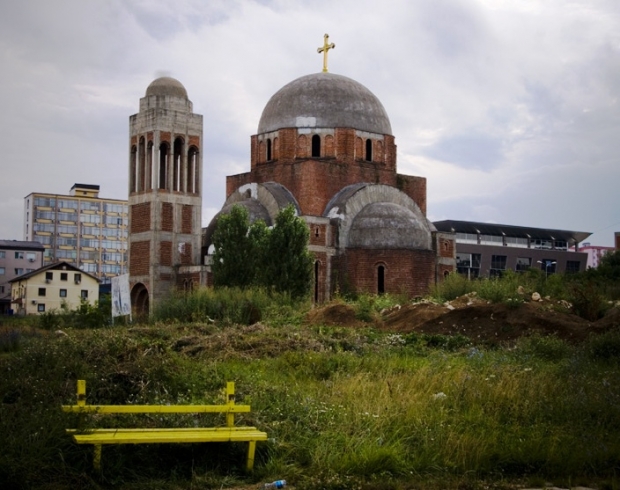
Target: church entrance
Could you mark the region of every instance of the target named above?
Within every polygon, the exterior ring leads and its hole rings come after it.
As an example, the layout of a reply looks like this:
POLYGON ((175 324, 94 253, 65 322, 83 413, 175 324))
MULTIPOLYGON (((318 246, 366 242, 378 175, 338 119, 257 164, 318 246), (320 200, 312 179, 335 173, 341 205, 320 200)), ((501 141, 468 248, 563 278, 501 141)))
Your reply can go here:
POLYGON ((144 316, 148 316, 149 312, 149 296, 148 291, 145 285, 141 283, 137 283, 131 290, 131 300, 132 310, 134 314, 138 317, 144 316))

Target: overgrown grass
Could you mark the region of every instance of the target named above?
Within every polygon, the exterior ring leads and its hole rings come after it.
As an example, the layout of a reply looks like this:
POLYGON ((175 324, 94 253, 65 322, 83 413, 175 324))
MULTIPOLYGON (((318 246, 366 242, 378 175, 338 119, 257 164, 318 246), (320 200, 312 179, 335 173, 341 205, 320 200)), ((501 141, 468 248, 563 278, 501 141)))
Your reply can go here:
MULTIPOLYGON (((277 319, 277 324, 232 324, 230 316, 210 324, 202 318, 161 322, 131 328, 119 327, 93 330, 67 329, 68 336, 27 337, 17 349, 0 356, 0 488, 187 488, 220 488, 284 478, 299 489, 477 488, 476 481, 593 481, 616 486, 620 460, 620 332, 612 331, 575 346, 554 338, 535 337, 524 339, 511 349, 485 349, 453 337, 390 334, 368 329, 303 326, 301 307, 278 308, 260 303, 260 309, 277 319), (152 445, 104 447, 102 475, 91 472, 91 448, 74 445, 63 430, 78 423, 76 415, 61 413, 59 406, 75 400, 75 379, 86 378, 89 403, 216 403, 226 380, 236 381, 237 403, 251 403, 252 413, 237 415, 238 424, 254 425, 268 432, 270 441, 258 445, 255 473, 248 475, 243 469, 245 450, 244 444, 152 445)), ((212 425, 225 423, 218 415, 191 416, 91 419, 90 424, 212 425)), ((379 304, 362 310, 374 312, 379 304)))
POLYGON ((159 302, 150 321, 200 322, 211 323, 216 321, 226 324, 240 324, 249 325, 265 319, 269 319, 277 322, 279 317, 287 316, 296 311, 306 309, 304 302, 291 299, 288 295, 259 288, 242 289, 238 288, 220 288, 216 289, 203 287, 190 292, 178 291, 166 300, 159 302))

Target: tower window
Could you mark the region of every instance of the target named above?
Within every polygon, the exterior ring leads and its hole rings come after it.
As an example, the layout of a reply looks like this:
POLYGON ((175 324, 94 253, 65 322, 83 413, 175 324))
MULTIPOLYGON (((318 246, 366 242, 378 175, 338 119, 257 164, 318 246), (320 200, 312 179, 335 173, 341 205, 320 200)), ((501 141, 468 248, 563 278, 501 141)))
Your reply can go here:
POLYGON ((365 160, 368 161, 372 161, 372 141, 371 139, 367 139, 365 145, 365 160))
POLYGON ((183 141, 180 137, 174 140, 174 150, 173 173, 173 191, 182 191, 182 179, 183 171, 182 167, 183 141))
POLYGON ((158 189, 167 189, 167 173, 168 161, 169 147, 167 143, 162 143, 159 148, 159 182, 158 189))
POLYGON ((266 160, 268 161, 272 160, 272 144, 271 139, 267 139, 267 143, 266 160))
POLYGON ((313 135, 312 140, 312 157, 320 157, 321 155, 321 143, 320 136, 318 135, 313 135))

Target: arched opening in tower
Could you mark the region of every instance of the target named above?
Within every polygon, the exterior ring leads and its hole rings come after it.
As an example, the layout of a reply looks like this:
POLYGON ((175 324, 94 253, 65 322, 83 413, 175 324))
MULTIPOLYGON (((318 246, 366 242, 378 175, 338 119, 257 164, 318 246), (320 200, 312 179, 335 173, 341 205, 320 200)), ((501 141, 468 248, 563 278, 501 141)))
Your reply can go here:
POLYGON ((365 147, 366 145, 365 152, 365 160, 368 161, 372 161, 372 141, 371 139, 367 139, 366 142, 365 147))
POLYGON ((141 283, 135 284, 130 293, 131 299, 132 310, 136 316, 144 316, 149 314, 149 296, 148 291, 145 285, 141 283))
POLYGON ((167 189, 168 187, 167 183, 168 183, 167 175, 168 173, 168 163, 169 147, 168 143, 164 142, 160 144, 159 151, 159 182, 158 189, 167 189))
POLYGON ((183 140, 180 138, 176 138, 174 142, 173 170, 173 191, 181 191, 182 177, 183 170, 182 167, 183 163, 182 159, 183 153, 183 140))

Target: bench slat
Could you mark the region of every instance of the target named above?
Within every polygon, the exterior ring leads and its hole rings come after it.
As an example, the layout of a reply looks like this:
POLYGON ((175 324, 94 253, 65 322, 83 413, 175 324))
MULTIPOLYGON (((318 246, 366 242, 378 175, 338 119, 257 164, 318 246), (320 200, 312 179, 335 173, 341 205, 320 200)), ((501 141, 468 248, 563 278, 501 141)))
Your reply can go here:
POLYGON ((66 412, 89 413, 246 413, 251 411, 249 405, 63 405, 62 410, 66 412))
POLYGON ((256 430, 214 430, 197 428, 192 430, 160 429, 146 430, 111 430, 105 429, 101 431, 96 430, 86 434, 72 433, 74 441, 79 444, 130 444, 153 443, 173 443, 224 442, 243 442, 267 440, 267 433, 256 430))

